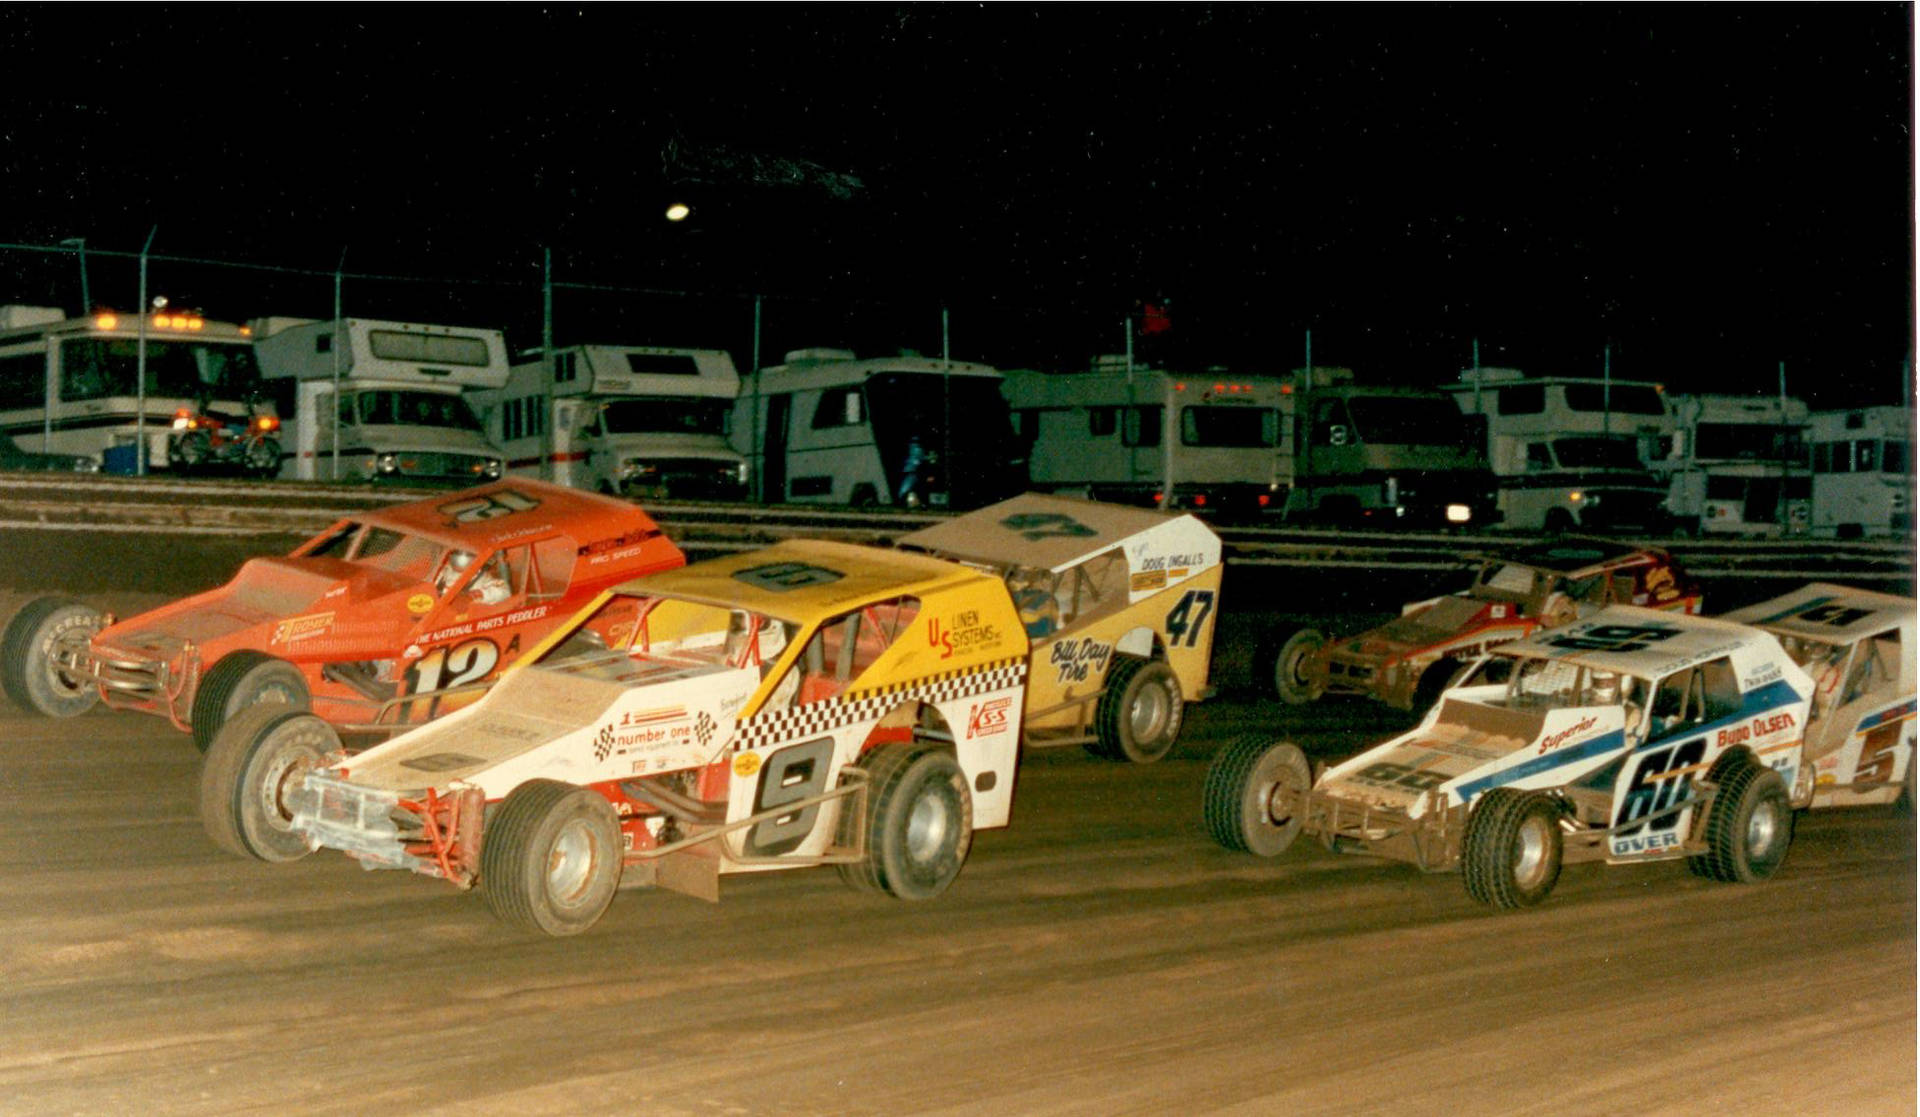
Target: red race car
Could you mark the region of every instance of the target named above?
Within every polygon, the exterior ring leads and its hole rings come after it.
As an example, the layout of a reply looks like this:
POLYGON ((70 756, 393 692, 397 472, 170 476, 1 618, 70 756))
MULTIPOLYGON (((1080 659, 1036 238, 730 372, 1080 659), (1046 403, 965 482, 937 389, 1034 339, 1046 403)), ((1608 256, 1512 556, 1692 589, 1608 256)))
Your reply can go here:
POLYGON ((119 622, 75 600, 40 597, 19 610, 0 638, 0 681, 15 705, 53 717, 77 716, 97 703, 163 715, 205 749, 220 725, 241 709, 261 701, 286 701, 348 731, 422 722, 470 699, 497 673, 611 584, 684 564, 683 555, 641 508, 621 500, 518 478, 341 520, 285 557, 251 558, 227 585, 119 622))

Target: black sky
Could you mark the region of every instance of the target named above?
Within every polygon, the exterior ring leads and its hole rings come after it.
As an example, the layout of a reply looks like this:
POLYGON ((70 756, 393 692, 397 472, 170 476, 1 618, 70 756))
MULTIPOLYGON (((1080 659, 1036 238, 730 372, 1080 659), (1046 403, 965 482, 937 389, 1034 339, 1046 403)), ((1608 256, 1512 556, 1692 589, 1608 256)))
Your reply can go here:
MULTIPOLYGON (((992 6, 239 7, 9 8, 0 22, 0 241, 135 250, 156 224, 155 252, 332 270, 449 277, 470 282, 434 306, 418 285, 354 282, 351 314, 428 314, 509 326, 516 346, 537 344, 540 252, 550 246, 562 280, 707 293, 703 299, 564 294, 556 314, 561 339, 747 346, 743 292, 769 293, 765 351, 806 344, 940 346, 938 306, 951 306, 954 354, 1007 365, 1072 366, 1121 344, 1120 321, 1139 297, 1170 297, 1180 360, 1269 369, 1296 365, 1309 327, 1318 360, 1399 382, 1438 382, 1468 363, 1477 337, 1486 362, 1594 374, 1611 345, 1615 375, 1663 380, 1676 390, 1771 390, 1784 359, 1791 389, 1824 406, 1895 401, 1913 341, 1912 8, 1902 5, 992 6), (670 229, 657 216, 671 196, 695 205, 695 221, 670 229), (810 185, 774 182, 803 163, 820 171, 810 185), (850 198, 820 186, 826 175, 858 178, 850 198)), ((154 274, 216 317, 330 313, 331 282, 172 266, 154 274)), ((0 299, 77 303, 71 259, 0 251, 0 299)), ((129 266, 95 258, 97 300, 127 304, 129 266)))

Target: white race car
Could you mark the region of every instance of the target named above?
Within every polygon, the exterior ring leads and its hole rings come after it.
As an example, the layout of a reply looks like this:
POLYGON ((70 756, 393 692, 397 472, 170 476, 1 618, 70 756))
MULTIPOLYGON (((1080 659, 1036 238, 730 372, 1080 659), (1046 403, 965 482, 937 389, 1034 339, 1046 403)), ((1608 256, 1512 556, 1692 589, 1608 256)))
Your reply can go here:
POLYGON ((1789 655, 1815 680, 1806 744, 1806 756, 1815 773, 1812 807, 1888 804, 1904 795, 1912 801, 1916 731, 1915 604, 1913 599, 1829 584, 1812 584, 1787 595, 1728 614, 1726 618, 1774 632, 1789 655))
POLYGON ((1410 862, 1427 871, 1460 870, 1474 899, 1501 908, 1531 906, 1551 893, 1564 861, 1642 862, 1685 857, 1696 872, 1721 881, 1756 881, 1777 870, 1791 841, 1792 807, 1812 800, 1812 775, 1802 756, 1813 683, 1770 633, 1746 625, 1632 606, 1614 606, 1576 623, 1498 647, 1475 663, 1413 729, 1313 777, 1306 757, 1295 745, 1258 737, 1240 740, 1218 753, 1206 779, 1204 813, 1208 830, 1223 846, 1276 856, 1304 829, 1331 846, 1410 862))

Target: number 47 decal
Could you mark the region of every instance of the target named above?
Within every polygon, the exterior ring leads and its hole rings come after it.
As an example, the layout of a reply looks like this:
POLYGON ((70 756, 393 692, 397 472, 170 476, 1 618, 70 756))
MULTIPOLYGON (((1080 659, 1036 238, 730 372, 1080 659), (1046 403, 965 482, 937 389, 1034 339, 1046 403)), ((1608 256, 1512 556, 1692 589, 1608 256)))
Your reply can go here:
POLYGON ((1190 646, 1197 646, 1205 624, 1214 607, 1215 593, 1209 590, 1189 590, 1176 603, 1165 618, 1165 628, 1169 647, 1190 646))

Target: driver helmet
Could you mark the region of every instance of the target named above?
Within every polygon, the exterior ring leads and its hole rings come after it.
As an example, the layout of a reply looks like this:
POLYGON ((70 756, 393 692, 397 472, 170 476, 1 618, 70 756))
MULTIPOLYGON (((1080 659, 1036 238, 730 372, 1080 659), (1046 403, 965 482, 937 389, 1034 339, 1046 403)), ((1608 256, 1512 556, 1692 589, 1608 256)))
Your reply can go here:
POLYGON ((444 594, 458 581, 471 564, 475 557, 473 553, 465 550, 454 550, 436 578, 436 591, 444 594))

